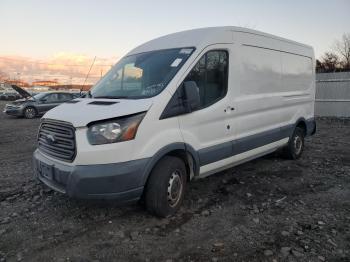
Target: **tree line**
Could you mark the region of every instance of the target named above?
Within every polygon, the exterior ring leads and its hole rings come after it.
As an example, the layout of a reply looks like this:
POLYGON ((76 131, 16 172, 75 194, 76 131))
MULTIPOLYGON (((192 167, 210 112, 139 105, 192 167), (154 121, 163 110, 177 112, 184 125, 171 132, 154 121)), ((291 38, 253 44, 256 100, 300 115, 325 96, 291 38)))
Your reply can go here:
POLYGON ((337 72, 341 72, 350 71, 350 33, 344 33, 341 39, 336 40, 330 51, 326 52, 321 58, 316 60, 316 73, 337 72))

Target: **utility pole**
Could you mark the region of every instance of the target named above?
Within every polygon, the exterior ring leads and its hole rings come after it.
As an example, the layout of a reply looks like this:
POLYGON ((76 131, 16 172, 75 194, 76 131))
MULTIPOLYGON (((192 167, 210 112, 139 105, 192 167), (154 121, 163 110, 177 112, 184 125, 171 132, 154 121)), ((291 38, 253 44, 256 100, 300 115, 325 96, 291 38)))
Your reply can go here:
POLYGON ((95 56, 93 61, 86 76, 82 87, 81 88, 81 93, 82 91, 82 90, 85 85, 87 79, 94 64, 96 59, 96 56, 95 56))

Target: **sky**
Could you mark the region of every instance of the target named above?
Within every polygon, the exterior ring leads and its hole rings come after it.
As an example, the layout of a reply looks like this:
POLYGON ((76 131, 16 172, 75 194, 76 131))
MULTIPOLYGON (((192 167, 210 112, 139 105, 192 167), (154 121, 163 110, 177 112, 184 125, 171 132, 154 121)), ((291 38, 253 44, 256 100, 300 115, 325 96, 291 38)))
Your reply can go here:
POLYGON ((5 71, 11 75, 15 74, 23 76, 38 73, 31 78, 40 77, 40 71, 36 70, 38 61, 42 62, 40 70, 46 70, 44 74, 56 73, 64 75, 74 67, 65 67, 60 64, 77 65, 70 78, 75 77, 80 71, 80 77, 85 74, 96 55, 96 63, 101 65, 93 68, 93 73, 95 77, 106 72, 116 61, 134 47, 150 39, 174 32, 196 28, 212 26, 225 26, 229 25, 246 27, 276 35, 311 45, 315 50, 316 57, 320 57, 324 52, 330 49, 336 39, 340 39, 343 33, 350 32, 350 0, 214 0, 179 0, 175 1, 157 0, 152 1, 67 0, 52 1, 38 0, 0 0, 0 27, 1 31, 0 52, 0 70, 5 71), (24 60, 32 62, 25 67, 17 67, 24 60), (54 64, 45 67, 45 63, 54 64))

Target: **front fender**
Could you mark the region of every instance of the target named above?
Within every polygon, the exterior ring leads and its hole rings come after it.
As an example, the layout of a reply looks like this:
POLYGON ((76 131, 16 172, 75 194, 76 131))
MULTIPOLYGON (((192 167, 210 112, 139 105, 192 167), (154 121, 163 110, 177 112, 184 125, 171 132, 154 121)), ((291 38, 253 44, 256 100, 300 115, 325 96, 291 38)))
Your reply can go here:
POLYGON ((194 166, 194 172, 195 176, 199 174, 199 158, 198 154, 193 148, 193 147, 185 143, 180 142, 176 142, 168 145, 164 147, 157 151, 157 152, 148 162, 144 171, 143 176, 143 181, 145 185, 152 170, 159 160, 170 153, 178 150, 182 150, 187 153, 192 157, 194 166))

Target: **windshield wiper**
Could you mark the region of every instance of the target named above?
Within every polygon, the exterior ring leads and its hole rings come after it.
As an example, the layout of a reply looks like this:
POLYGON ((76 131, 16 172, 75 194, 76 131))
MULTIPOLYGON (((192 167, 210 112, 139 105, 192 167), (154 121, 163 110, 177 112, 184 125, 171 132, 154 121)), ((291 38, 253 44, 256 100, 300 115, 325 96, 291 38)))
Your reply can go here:
POLYGON ((125 99, 130 97, 127 96, 97 96, 92 98, 100 99, 98 98, 107 99, 125 99))

